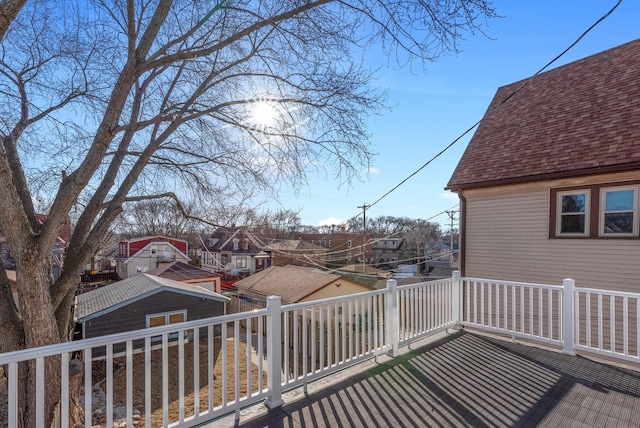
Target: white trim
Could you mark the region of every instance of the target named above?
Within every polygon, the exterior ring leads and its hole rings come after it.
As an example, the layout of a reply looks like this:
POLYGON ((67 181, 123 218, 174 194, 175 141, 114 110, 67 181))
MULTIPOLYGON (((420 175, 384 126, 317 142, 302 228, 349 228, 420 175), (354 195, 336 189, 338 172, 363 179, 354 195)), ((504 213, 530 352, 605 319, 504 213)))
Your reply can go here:
POLYGON ((574 237, 589 236, 590 230, 590 189, 576 189, 578 190, 558 191, 556 197, 556 217, 555 221, 556 225, 556 236, 569 237, 574 237), (584 225, 584 230, 582 233, 568 232, 561 232, 563 211, 562 210, 562 196, 577 195, 580 194, 585 194, 585 202, 584 213, 580 212, 576 213, 565 213, 568 215, 575 215, 584 214, 585 218, 584 225))
POLYGON ((146 314, 146 328, 150 328, 149 323, 150 318, 164 316, 165 318, 165 326, 167 325, 176 324, 174 323, 168 323, 170 315, 181 314, 183 315, 183 321, 180 322, 186 322, 187 320, 187 311, 185 308, 184 310, 180 310, 167 312, 156 313, 150 314, 146 314))
MULTIPOLYGON (((604 187, 600 189, 599 217, 598 236, 605 237, 629 237, 638 236, 638 188, 637 184, 632 186, 618 186, 604 187), (606 211, 606 194, 609 192, 616 192, 619 191, 633 191, 633 197, 632 212, 633 216, 632 227, 632 232, 628 233, 620 232, 605 232, 604 228, 606 211)), ((617 211, 613 210, 608 213, 628 213, 630 210, 619 210, 617 211)))

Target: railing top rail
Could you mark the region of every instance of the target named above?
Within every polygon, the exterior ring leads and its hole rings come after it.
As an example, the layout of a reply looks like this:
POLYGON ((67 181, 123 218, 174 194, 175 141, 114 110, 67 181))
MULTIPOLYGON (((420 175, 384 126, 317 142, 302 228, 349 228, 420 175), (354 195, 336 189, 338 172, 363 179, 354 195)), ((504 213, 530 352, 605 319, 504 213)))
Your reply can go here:
POLYGON ((282 312, 313 307, 318 306, 345 301, 354 300, 373 296, 385 294, 388 292, 386 288, 382 289, 359 293, 344 295, 346 296, 341 296, 323 299, 284 305, 281 307, 282 312))
POLYGON ((440 279, 428 281, 419 282, 419 283, 410 284, 399 286, 398 287, 399 290, 403 290, 422 287, 426 285, 433 286, 441 284, 445 284, 450 283, 455 279, 452 278, 448 278, 444 279, 440 279))
POLYGON ((627 297, 636 298, 640 299, 640 293, 626 292, 622 291, 610 290, 599 289, 589 288, 575 287, 574 290, 576 292, 597 294, 620 297, 627 297))
POLYGON ((544 284, 510 281, 506 281, 493 279, 489 279, 469 277, 461 277, 460 280, 467 282, 481 282, 495 284, 499 284, 511 286, 522 287, 527 287, 547 289, 556 290, 563 290, 563 286, 561 285, 544 284))
POLYGON ((270 312, 266 309, 261 309, 233 314, 161 326, 101 336, 98 337, 31 348, 0 354, 0 365, 16 362, 30 360, 41 357, 47 357, 81 350, 89 348, 105 346, 109 344, 120 343, 130 340, 138 340, 161 335, 165 333, 173 333, 177 331, 222 324, 266 315, 270 312))

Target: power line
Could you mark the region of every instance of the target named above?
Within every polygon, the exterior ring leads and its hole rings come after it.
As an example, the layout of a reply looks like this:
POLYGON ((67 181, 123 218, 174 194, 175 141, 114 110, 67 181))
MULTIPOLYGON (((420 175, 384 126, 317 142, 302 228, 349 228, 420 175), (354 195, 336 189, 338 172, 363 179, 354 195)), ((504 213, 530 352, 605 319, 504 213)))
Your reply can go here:
POLYGON ((370 205, 370 207, 374 206, 396 190, 406 182, 416 175, 432 162, 446 152, 450 148, 480 124, 484 119, 492 114, 514 96, 534 78, 545 70, 563 56, 571 49, 587 34, 600 23, 603 21, 621 4, 622 0, 618 0, 616 4, 605 14, 601 17, 586 30, 571 44, 559 54, 540 69, 494 108, 488 112, 474 124, 466 130, 443 149, 395 186, 384 194, 370 205))

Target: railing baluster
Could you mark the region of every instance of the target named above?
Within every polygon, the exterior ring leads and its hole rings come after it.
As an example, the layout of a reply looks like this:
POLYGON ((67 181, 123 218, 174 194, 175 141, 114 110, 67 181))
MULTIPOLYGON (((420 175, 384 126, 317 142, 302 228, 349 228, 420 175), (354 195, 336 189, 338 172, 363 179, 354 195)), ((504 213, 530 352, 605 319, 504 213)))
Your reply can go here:
POLYGON ((299 341, 300 343, 299 336, 298 310, 292 311, 293 319, 293 357, 292 355, 293 361, 293 379, 296 380, 299 378, 299 341))
POLYGON ((615 353, 616 349, 615 344, 615 338, 616 334, 615 329, 615 297, 610 295, 609 297, 610 309, 609 313, 610 331, 610 337, 611 353, 615 353))
MULTIPOLYGON (((85 348, 83 355, 85 364, 84 371, 84 381, 85 399, 84 408, 85 422, 85 426, 92 426, 92 413, 93 415, 92 406, 92 363, 91 365, 92 357, 92 348, 85 348)), ((10 423, 9 426, 15 426, 10 423)))
POLYGON ((341 332, 339 319, 338 302, 334 306, 334 318, 333 316, 335 329, 334 338, 334 347, 335 361, 337 365, 340 361, 341 363, 340 352, 340 334, 341 332))
MULTIPOLYGON (((18 363, 10 363, 8 369, 8 427, 17 427, 18 425, 18 363)), ((92 411, 88 413, 91 415, 92 411)))
POLYGON ((126 341, 126 411, 126 418, 128 426, 132 426, 133 422, 133 345, 131 340, 126 341))
POLYGON ((345 302, 343 301, 340 306, 341 320, 341 330, 342 338, 341 336, 342 342, 341 344, 342 348, 342 361, 347 361, 346 337, 348 332, 347 328, 345 307, 344 306, 345 302))
POLYGON ((194 387, 192 392, 194 396, 194 416, 198 418, 200 411, 200 359, 199 343, 200 337, 200 328, 193 328, 193 355, 194 359, 193 364, 193 383, 194 387))
POLYGON ((320 347, 320 354, 319 367, 321 373, 325 370, 325 334, 326 326, 324 320, 324 312, 320 306, 319 311, 319 325, 320 347))
POLYGON ((317 348, 317 343, 316 332, 318 328, 316 323, 316 319, 315 315, 317 310, 315 308, 311 310, 311 323, 312 327, 311 332, 311 371, 314 375, 317 369, 316 366, 316 361, 318 357, 317 348))
POLYGON ((265 357, 264 352, 264 342, 263 338, 264 324, 264 316, 258 316, 258 320, 257 325, 258 325, 257 338, 257 346, 258 368, 258 393, 262 393, 264 389, 264 385, 263 378, 264 375, 263 370, 263 361, 265 357))
POLYGON ((534 334, 534 292, 533 287, 528 287, 529 291, 529 335, 533 336, 534 334))
POLYGON ((247 369, 246 372, 246 385, 247 397, 251 397, 252 393, 252 370, 253 366, 252 359, 252 330, 253 320, 247 320, 245 329, 246 339, 245 337, 246 343, 246 352, 245 356, 247 369))
MULTIPOLYGON (((214 366, 215 362, 214 357, 215 346, 214 337, 214 326, 210 325, 207 332, 207 362, 208 390, 208 411, 212 412, 215 406, 214 401, 214 366)), ((220 325, 221 330, 226 328, 226 323, 222 323, 221 327, 220 325)))
POLYGON ((106 408, 107 426, 109 427, 113 426, 113 359, 113 344, 108 344, 106 348, 106 381, 107 389, 106 393, 107 399, 106 408))
POLYGON ((64 427, 69 426, 69 353, 64 351, 61 355, 61 401, 60 405, 61 411, 61 426, 64 427))
POLYGON ((226 406, 228 397, 228 389, 227 384, 228 374, 227 372, 228 368, 227 335, 227 325, 228 324, 224 323, 221 333, 221 348, 220 352, 222 357, 222 380, 221 397, 222 406, 226 406))
POLYGON ((629 319, 628 308, 628 297, 624 295, 623 300, 623 351, 624 355, 629 355, 629 334, 628 323, 629 319))
POLYGON ((333 363, 332 358, 333 357, 332 350, 332 324, 331 309, 331 305, 327 303, 326 308, 327 330, 327 368, 331 367, 333 363))
POLYGON ((308 335, 307 316, 307 312, 306 308, 301 310, 302 320, 302 370, 303 376, 307 376, 308 343, 308 335))
MULTIPOLYGON (((587 347, 591 347, 591 293, 588 291, 585 295, 585 318, 586 340, 587 347)), ((578 340, 579 342, 579 337, 578 340)))
POLYGON ((290 326, 291 321, 293 318, 292 311, 284 311, 283 314, 284 327, 283 332, 283 339, 284 365, 285 383, 288 383, 291 377, 290 364, 289 360, 290 350, 290 340, 289 336, 290 326))
POLYGON ((44 408, 45 386, 45 377, 44 358, 40 357, 36 359, 36 428, 44 428, 44 408))
POLYGON ((234 337, 233 335, 234 350, 234 402, 237 402, 240 398, 240 384, 241 382, 239 366, 240 368, 240 351, 239 347, 241 339, 240 334, 239 324, 239 320, 234 320, 234 337))
POLYGON ((601 293, 599 293, 598 296, 598 350, 602 350, 604 346, 603 341, 603 334, 602 336, 603 330, 603 297, 601 293))
MULTIPOLYGON (((168 396, 169 385, 168 378, 168 333, 163 333, 162 336, 162 389, 163 411, 163 423, 166 427, 169 423, 168 412, 169 401, 168 396)), ((106 424, 111 428, 112 423, 106 424)), ((110 409, 109 411, 111 414, 112 412, 110 409)), ((110 366, 112 364, 107 364, 110 366)))

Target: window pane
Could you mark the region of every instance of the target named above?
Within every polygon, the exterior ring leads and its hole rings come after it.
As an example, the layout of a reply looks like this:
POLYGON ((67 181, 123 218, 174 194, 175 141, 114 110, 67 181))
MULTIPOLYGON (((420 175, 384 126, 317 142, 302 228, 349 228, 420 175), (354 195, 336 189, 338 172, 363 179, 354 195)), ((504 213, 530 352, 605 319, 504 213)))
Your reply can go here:
POLYGON ((606 213, 604 217, 604 233, 633 233, 633 212, 626 213, 606 213))
POLYGON ((629 189, 629 190, 616 191, 612 191, 606 192, 606 198, 605 211, 632 211, 634 208, 634 191, 629 189))
POLYGON ((169 315, 169 324, 179 323, 180 322, 184 322, 184 313, 175 313, 169 315))
POLYGON ((154 316, 149 318, 149 327, 161 326, 165 325, 165 316, 163 315, 161 316, 154 316))
POLYGON ((575 215, 563 215, 561 218, 561 233, 585 233, 585 214, 577 214, 575 215))
POLYGON ((572 195, 568 195, 562 196, 562 213, 585 212, 586 200, 586 194, 574 194, 572 195))

